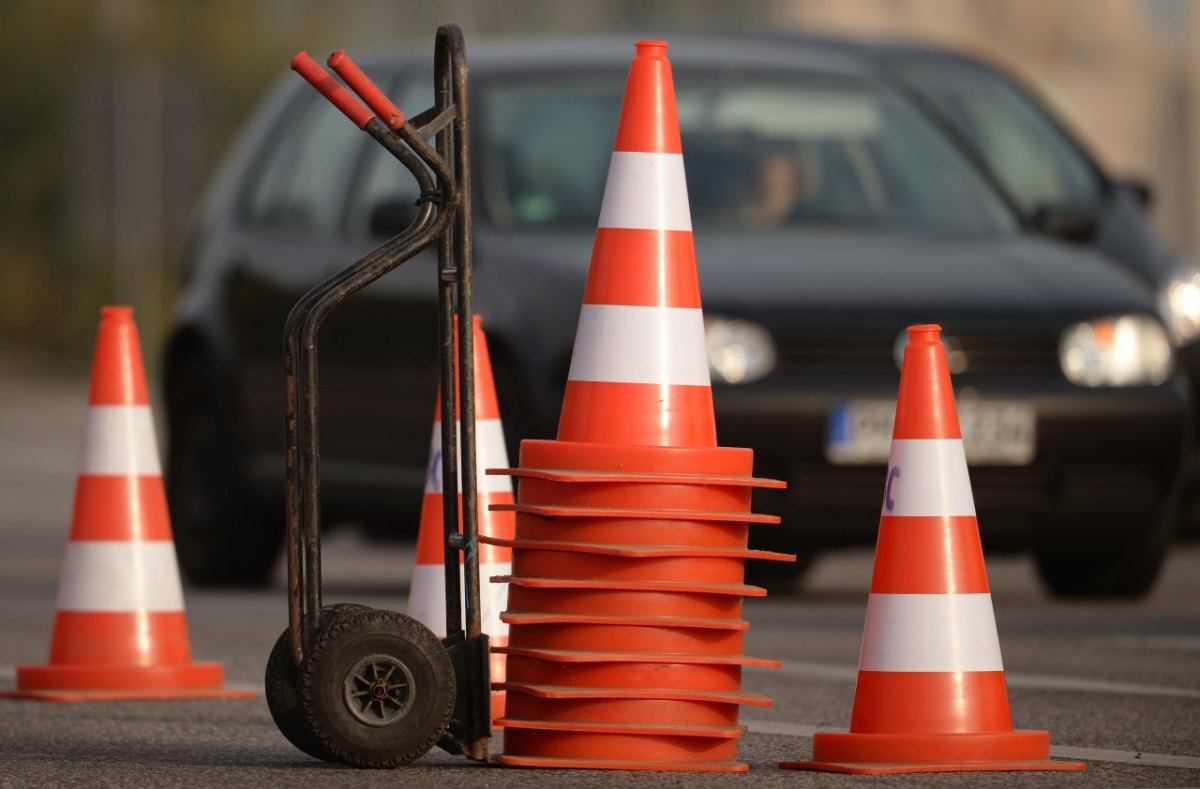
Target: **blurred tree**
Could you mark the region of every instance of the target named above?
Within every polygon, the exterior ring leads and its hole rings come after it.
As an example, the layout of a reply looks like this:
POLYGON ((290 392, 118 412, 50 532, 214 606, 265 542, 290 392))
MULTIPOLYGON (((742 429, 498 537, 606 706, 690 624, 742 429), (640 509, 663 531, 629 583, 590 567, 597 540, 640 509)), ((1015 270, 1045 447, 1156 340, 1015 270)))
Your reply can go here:
MULTIPOLYGON (((176 197, 149 219, 163 225, 152 229, 162 243, 150 247, 158 257, 172 257, 179 243, 186 215, 214 161, 271 78, 276 77, 301 43, 326 38, 335 27, 329 5, 212 0, 202 3, 166 3, 143 0, 9 0, 0 29, 0 255, 0 341, 21 347, 47 350, 86 360, 99 306, 113 299, 114 247, 113 234, 121 231, 113 196, 120 193, 112 161, 120 147, 148 156, 158 149, 163 161, 148 172, 164 181, 145 193, 176 197), (165 100, 130 103, 123 95, 154 81, 132 79, 138 74, 159 75, 165 100), (172 112, 177 123, 138 115, 143 112, 172 112), (146 126, 154 126, 163 139, 145 141, 146 126), (185 118, 190 128, 179 130, 178 117, 185 118)), ((151 287, 116 294, 145 306, 149 316, 162 316, 170 294, 160 275, 164 260, 125 260, 151 287)))

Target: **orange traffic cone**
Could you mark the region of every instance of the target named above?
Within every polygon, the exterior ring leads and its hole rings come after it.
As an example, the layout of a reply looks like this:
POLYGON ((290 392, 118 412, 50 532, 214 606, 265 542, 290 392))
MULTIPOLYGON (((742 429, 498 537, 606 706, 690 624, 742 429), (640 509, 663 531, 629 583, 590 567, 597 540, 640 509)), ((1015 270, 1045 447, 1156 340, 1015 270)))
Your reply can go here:
MULTIPOLYGON (((481 327, 482 319, 477 315, 474 319, 476 430, 477 451, 478 529, 481 536, 510 540, 514 534, 514 516, 512 512, 489 510, 489 504, 513 504, 512 481, 506 477, 483 475, 482 468, 508 465, 506 445, 485 337, 481 327)), ((408 614, 442 637, 446 636, 446 620, 442 469, 441 410, 439 396, 437 405, 418 536, 416 563, 411 581, 408 614)), ((508 642, 508 625, 499 618, 506 605, 507 584, 488 582, 494 576, 508 576, 512 565, 512 549, 506 545, 484 544, 480 546, 481 609, 482 627, 493 647, 504 647, 508 642)), ((497 651, 490 657, 490 674, 493 682, 505 681, 505 656, 497 651)), ((491 702, 493 719, 501 718, 505 710, 504 691, 494 689, 491 702)))
POLYGON ((717 446, 702 312, 682 151, 667 44, 660 41, 638 41, 631 66, 608 175, 560 420, 558 440, 606 444, 703 447, 717 446))
POLYGON ((222 690, 223 670, 218 663, 192 663, 184 607, 136 327, 129 307, 103 307, 95 355, 82 466, 77 482, 72 526, 61 572, 49 665, 17 667, 17 691, 6 696, 62 701, 127 699, 250 698, 254 693, 222 690))
POLYGON ((512 766, 653 770, 746 771, 737 756, 739 706, 770 706, 770 698, 740 689, 742 667, 780 665, 743 654, 742 597, 765 595, 765 590, 743 584, 745 558, 790 560, 795 558, 747 549, 748 523, 777 523, 779 518, 750 513, 752 489, 784 485, 752 477, 752 451, 717 446, 702 314, 671 74, 664 41, 637 42, 613 153, 556 441, 522 441, 520 468, 489 470, 520 478, 518 504, 493 507, 517 512, 515 539, 480 538, 514 550, 508 609, 501 618, 510 625, 507 666, 504 764, 512 766))
POLYGON ((1013 731, 999 645, 954 397, 939 325, 910 326, 903 361, 894 432, 849 733, 816 733, 813 743, 813 762, 784 762, 781 767, 863 774, 962 771, 1083 770, 1084 764, 1050 761, 1047 731, 1013 731))

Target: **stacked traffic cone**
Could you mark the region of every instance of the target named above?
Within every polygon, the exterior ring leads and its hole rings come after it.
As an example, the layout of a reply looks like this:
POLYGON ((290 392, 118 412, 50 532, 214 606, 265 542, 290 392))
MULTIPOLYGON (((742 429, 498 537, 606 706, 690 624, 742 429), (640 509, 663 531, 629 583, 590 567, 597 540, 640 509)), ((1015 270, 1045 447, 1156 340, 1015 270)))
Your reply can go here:
POLYGON ((765 590, 743 584, 745 558, 793 559, 747 549, 748 523, 778 523, 778 518, 749 513, 754 487, 783 487, 783 483, 752 478, 752 451, 717 447, 703 324, 673 87, 665 42, 643 41, 636 45, 609 173, 556 441, 523 441, 519 468, 490 471, 520 477, 518 504, 493 508, 517 511, 516 539, 485 541, 514 549, 508 608, 502 617, 510 626, 507 667, 504 765, 655 770, 745 771, 736 758, 739 705, 770 706, 770 699, 741 689, 741 667, 779 664, 743 655, 742 597, 765 595, 765 590))
POLYGON ((59 701, 252 697, 253 693, 223 690, 223 669, 218 663, 192 663, 182 592, 174 550, 137 332, 130 307, 103 307, 94 361, 82 469, 77 481, 72 525, 61 573, 49 664, 17 668, 17 692, 3 695, 59 701))
POLYGON ((950 376, 938 325, 921 325, 908 328, 876 555, 849 733, 816 733, 813 743, 813 761, 782 763, 782 767, 863 774, 962 771, 1083 770, 1084 764, 1050 761, 1047 731, 1013 731, 998 639, 950 376))
MULTIPOLYGON (((508 457, 490 360, 480 317, 474 317, 474 347, 478 512, 479 535, 509 540, 514 536, 514 514, 510 511, 490 511, 491 504, 513 505, 512 481, 506 477, 484 475, 481 470, 492 466, 507 467, 508 457)), ((416 563, 411 581, 408 614, 442 638, 446 636, 446 618, 442 473, 441 400, 438 396, 418 537, 416 563)), ((512 565, 512 550, 506 546, 486 544, 480 546, 480 596, 482 628, 494 647, 508 644, 508 625, 500 619, 506 603, 507 584, 487 582, 491 577, 508 575, 512 565)), ((505 656, 495 652, 490 659, 490 676, 495 683, 505 680, 505 656)), ((494 689, 491 701, 493 719, 501 718, 505 710, 505 693, 494 689)), ((461 514, 461 469, 459 483, 459 510, 461 514)))

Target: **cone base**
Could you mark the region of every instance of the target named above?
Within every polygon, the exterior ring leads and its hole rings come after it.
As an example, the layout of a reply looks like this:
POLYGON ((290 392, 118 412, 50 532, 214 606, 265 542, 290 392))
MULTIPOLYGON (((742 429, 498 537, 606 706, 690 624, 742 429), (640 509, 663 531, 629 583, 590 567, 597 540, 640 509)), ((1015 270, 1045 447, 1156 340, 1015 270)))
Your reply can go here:
POLYGON ((734 761, 712 762, 653 762, 630 760, 584 759, 564 759, 541 757, 530 757, 502 754, 497 759, 498 763, 505 766, 531 768, 611 770, 713 772, 742 773, 749 771, 749 764, 734 761))
POLYGON ((901 774, 948 772, 1017 771, 1082 771, 1086 769, 1086 765, 1082 763, 1054 761, 1046 761, 1012 762, 1005 761, 993 762, 980 762, 949 764, 904 764, 860 763, 856 764, 824 762, 780 762, 779 768, 864 775, 901 774))
POLYGON ((83 691, 79 690, 43 691, 0 691, 0 698, 66 703, 122 701, 173 701, 196 700, 249 700, 257 697, 258 693, 248 690, 220 689, 170 689, 158 690, 83 691))
POLYGON ((177 665, 140 666, 120 666, 85 664, 53 664, 17 667, 17 690, 1 694, 5 697, 59 701, 228 698, 254 698, 255 692, 224 689, 224 668, 218 663, 193 663, 177 665))
POLYGON ((814 760, 805 762, 782 762, 780 768, 825 771, 854 774, 875 774, 970 771, 1078 771, 1086 769, 1083 763, 1050 761, 1049 756, 1049 734, 1045 731, 1026 731, 956 734, 878 734, 827 732, 817 733, 813 739, 814 760))

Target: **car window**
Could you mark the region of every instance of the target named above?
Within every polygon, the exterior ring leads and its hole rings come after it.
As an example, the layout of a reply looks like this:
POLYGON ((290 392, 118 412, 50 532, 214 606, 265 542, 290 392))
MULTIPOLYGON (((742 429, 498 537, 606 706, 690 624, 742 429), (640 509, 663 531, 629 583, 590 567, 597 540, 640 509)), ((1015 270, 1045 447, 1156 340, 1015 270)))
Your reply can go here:
POLYGON ((940 60, 903 63, 899 69, 901 77, 935 105, 978 152, 990 170, 1026 213, 1047 206, 1091 206, 1099 200, 1100 191, 1098 176, 1085 155, 1052 121, 1030 96, 997 74, 967 65, 940 60))
POLYGON ((345 189, 355 156, 361 149, 363 135, 334 107, 311 90, 306 89, 297 99, 301 104, 285 116, 281 126, 266 147, 264 159, 245 191, 244 216, 249 223, 258 227, 331 233, 337 228, 345 189))
MULTIPOLYGON (((696 226, 752 230, 844 227, 936 233, 982 234, 1011 232, 1015 223, 1008 209, 964 158, 927 119, 895 93, 858 82, 817 82, 694 74, 675 82, 692 217, 696 226)), ((537 76, 489 81, 477 93, 482 133, 477 135, 481 195, 488 219, 500 227, 552 228, 594 226, 599 212, 624 87, 621 77, 537 76)))

